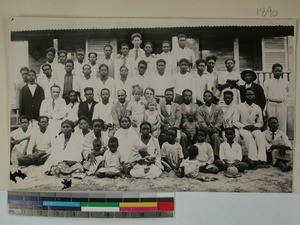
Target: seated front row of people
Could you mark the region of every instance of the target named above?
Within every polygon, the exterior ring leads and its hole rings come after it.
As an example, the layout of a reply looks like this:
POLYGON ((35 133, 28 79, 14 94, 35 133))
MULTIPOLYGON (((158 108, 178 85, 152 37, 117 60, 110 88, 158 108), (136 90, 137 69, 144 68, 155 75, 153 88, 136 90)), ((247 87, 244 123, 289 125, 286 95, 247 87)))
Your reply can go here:
MULTIPOLYGON (((129 118, 121 117, 120 123, 120 127, 115 134, 118 139, 124 143, 128 143, 125 149, 121 143, 119 148, 123 157, 127 157, 126 161, 128 162, 125 167, 124 173, 131 174, 130 170, 134 168, 133 162, 138 161, 137 159, 132 161, 128 160, 133 157, 128 155, 132 154, 135 150, 137 156, 141 158, 147 158, 147 160, 141 160, 139 165, 143 165, 141 168, 148 164, 147 169, 141 174, 134 176, 145 177, 157 177, 159 173, 157 167, 161 170, 163 169, 161 162, 168 171, 172 169, 177 172, 181 167, 182 160, 183 158, 190 159, 192 150, 195 154, 195 145, 198 149, 198 154, 197 159, 201 162, 201 158, 206 154, 206 158, 205 164, 199 166, 199 171, 215 173, 225 168, 226 163, 221 155, 221 145, 218 149, 218 154, 212 151, 213 160, 211 157, 211 151, 212 147, 209 143, 205 143, 207 140, 207 130, 203 125, 196 129, 196 133, 195 137, 196 143, 186 149, 187 154, 181 154, 183 151, 183 147, 176 142, 168 140, 169 147, 166 142, 162 143, 162 161, 160 158, 160 145, 156 141, 158 140, 149 133, 153 131, 151 123, 150 124, 150 131, 142 142, 147 145, 147 140, 150 134, 152 142, 151 147, 154 147, 150 158, 156 154, 155 159, 155 167, 153 176, 149 176, 147 171, 153 161, 148 159, 149 158, 147 154, 137 147, 132 151, 134 144, 139 143, 141 139, 131 138, 132 136, 139 137, 137 132, 130 132, 129 137, 127 134, 127 139, 122 137, 129 131, 129 127, 131 131, 131 122, 129 118), (174 159, 172 150, 171 151, 174 147, 177 155, 174 159), (199 137, 202 132, 205 137, 203 142, 199 137), (223 164, 216 163, 217 160, 223 161, 223 164), (172 155, 168 160, 167 155, 172 155), (158 148, 159 152, 156 152, 158 148), (203 151, 206 153, 203 155, 203 151)), ((39 165, 45 163, 40 161, 42 156, 47 165, 54 156, 59 157, 60 153, 68 154, 67 151, 60 152, 59 149, 68 149, 68 145, 73 145, 75 141, 76 149, 76 154, 72 152, 68 160, 64 160, 56 165, 61 167, 52 167, 52 171, 59 170, 63 167, 63 171, 72 171, 74 170, 65 168, 71 167, 77 171, 84 171, 84 168, 81 168, 77 162, 82 163, 82 150, 89 150, 93 149, 93 141, 100 138, 103 142, 102 146, 107 149, 108 138, 106 133, 104 132, 105 128, 104 122, 101 120, 94 120, 92 126, 93 130, 89 132, 86 126, 78 127, 83 130, 81 133, 76 132, 71 135, 66 135, 64 127, 68 125, 72 127, 71 131, 73 131, 75 124, 68 120, 62 123, 62 134, 57 135, 45 148, 45 144, 50 142, 43 142, 44 146, 41 145, 41 141, 38 141, 46 138, 48 129, 42 127, 47 127, 49 119, 45 116, 39 118, 39 124, 40 130, 30 138, 29 144, 30 148, 22 147, 25 153, 27 148, 27 154, 19 157, 19 165, 39 165), (64 142, 64 146, 57 148, 58 145, 54 146, 61 138, 64 133, 65 137, 65 140, 60 142, 60 146, 64 142), (73 161, 67 165, 64 161, 73 161), (76 135, 76 139, 73 137, 71 142, 69 137, 72 137, 76 135), (96 121, 98 128, 94 127, 96 121), (80 146, 81 141, 84 146, 80 146), (49 155, 49 160, 46 159, 49 155), (75 168, 71 166, 76 165, 75 168), (76 160, 70 160, 71 158, 76 160)), ((261 133, 260 129, 262 122, 262 117, 260 108, 253 103, 254 92, 250 89, 246 89, 246 102, 237 106, 232 117, 232 124, 237 127, 242 138, 247 148, 248 153, 243 155, 241 160, 239 156, 236 160, 245 162, 250 169, 262 167, 270 167, 267 165, 266 145, 266 141, 272 145, 267 147, 270 152, 272 152, 273 164, 279 166, 282 171, 288 171, 292 168, 285 156, 286 151, 291 149, 291 145, 286 135, 285 136, 281 135, 279 139, 285 141, 274 142, 272 138, 268 140, 268 134, 270 137, 270 133, 261 133), (252 146, 249 150, 248 146, 252 146)), ((23 133, 27 133, 26 124, 29 120, 21 116, 20 122, 25 124, 21 129, 23 133)), ((210 99, 212 93, 208 92, 204 92, 207 96, 203 100, 210 99)), ((169 138, 172 136, 168 128, 164 128, 169 138)), ((80 118, 79 122, 87 123, 88 119, 84 119, 80 118)), ((173 130, 174 134, 176 130, 176 137, 173 133, 178 142, 178 129, 173 130)), ((140 127, 135 128, 141 128, 141 125, 149 127, 149 125, 142 124, 146 122, 141 122, 140 127)), ((231 147, 236 145, 234 144, 231 146, 227 139, 228 134, 225 135, 227 141, 231 147)), ((30 133, 27 137, 25 134, 25 141, 29 139, 30 133)), ((14 143, 18 144, 17 138, 15 138, 14 143)), ((185 93, 189 93, 186 90, 183 96, 185 99, 185 93)), ((206 103, 203 107, 209 107, 206 103)), ((140 168, 136 171, 142 171, 140 168)), ((279 134, 276 130, 274 133, 279 134)), ((274 123, 274 119, 270 120, 274 123)), ((188 114, 183 117, 186 118, 188 114)), ((141 137, 144 136, 142 132, 141 137)), ((237 166, 240 167, 241 163, 237 166)), ((151 105, 151 101, 148 103, 151 105)), ((211 123, 215 123, 213 120, 211 123)), ((18 140, 21 142, 24 140, 18 140)))

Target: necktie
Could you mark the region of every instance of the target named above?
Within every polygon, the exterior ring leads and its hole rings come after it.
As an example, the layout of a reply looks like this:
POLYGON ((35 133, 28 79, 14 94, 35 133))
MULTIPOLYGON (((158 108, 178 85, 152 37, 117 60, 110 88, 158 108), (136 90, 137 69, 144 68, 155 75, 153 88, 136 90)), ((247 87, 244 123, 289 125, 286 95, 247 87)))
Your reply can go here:
POLYGON ((276 139, 275 138, 275 132, 272 132, 272 140, 276 139))
POLYGON ((126 57, 124 57, 123 60, 123 65, 126 65, 126 57))
POLYGON ((53 110, 55 107, 55 99, 54 101, 53 99, 52 104, 53 110))
POLYGON ((138 57, 138 49, 136 49, 135 57, 135 61, 138 57))

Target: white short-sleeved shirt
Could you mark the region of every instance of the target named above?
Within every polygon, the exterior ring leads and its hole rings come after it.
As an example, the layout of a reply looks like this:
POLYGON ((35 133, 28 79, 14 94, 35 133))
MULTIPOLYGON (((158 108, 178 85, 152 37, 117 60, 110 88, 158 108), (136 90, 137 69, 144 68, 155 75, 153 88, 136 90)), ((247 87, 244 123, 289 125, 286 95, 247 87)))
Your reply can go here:
POLYGON ((171 144, 167 142, 164 142, 161 149, 161 156, 162 158, 166 157, 170 163, 172 163, 173 166, 177 166, 177 164, 179 161, 179 159, 181 159, 184 157, 183 152, 181 145, 177 142, 176 142, 173 144, 171 144))

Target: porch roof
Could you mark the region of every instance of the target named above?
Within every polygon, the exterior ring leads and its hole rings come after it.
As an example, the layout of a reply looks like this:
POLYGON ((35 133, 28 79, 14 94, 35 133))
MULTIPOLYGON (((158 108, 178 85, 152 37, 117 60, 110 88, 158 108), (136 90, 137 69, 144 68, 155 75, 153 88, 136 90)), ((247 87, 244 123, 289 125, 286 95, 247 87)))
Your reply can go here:
POLYGON ((214 27, 281 27, 294 26, 296 25, 296 21, 292 19, 219 19, 213 19, 185 18, 181 19, 177 18, 56 18, 34 17, 15 17, 12 19, 11 30, 13 32, 22 32, 64 30, 95 30, 110 29, 108 30, 117 29, 129 29, 162 28, 173 28, 214 27))

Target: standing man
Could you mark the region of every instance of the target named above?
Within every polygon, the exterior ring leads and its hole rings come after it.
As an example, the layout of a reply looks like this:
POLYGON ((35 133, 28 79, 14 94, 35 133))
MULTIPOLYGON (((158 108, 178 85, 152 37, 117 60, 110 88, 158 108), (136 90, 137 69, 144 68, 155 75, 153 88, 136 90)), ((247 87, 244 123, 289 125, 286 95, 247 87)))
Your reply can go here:
POLYGON ((260 130, 263 125, 263 119, 262 112, 260 107, 254 103, 255 96, 254 91, 250 88, 246 88, 245 102, 239 104, 236 108, 233 118, 233 125, 239 129, 240 134, 243 138, 245 142, 245 145, 248 151, 248 156, 254 163, 257 168, 267 168, 269 167, 266 162, 267 158, 266 157, 266 141, 264 136, 260 130))
POLYGON ((96 105, 94 109, 93 120, 96 119, 102 119, 105 123, 107 127, 111 126, 113 123, 111 111, 113 104, 114 103, 110 102, 110 93, 109 89, 105 88, 103 88, 100 93, 101 95, 101 101, 96 105))
POLYGON ((92 77, 91 76, 91 66, 89 64, 85 64, 82 68, 83 75, 84 75, 79 81, 79 86, 80 98, 83 102, 84 101, 86 100, 84 91, 86 87, 93 87, 93 89, 96 85, 97 79, 92 77))
POLYGON ((114 60, 112 56, 112 52, 113 48, 112 46, 108 44, 109 45, 105 45, 103 49, 104 51, 104 59, 100 59, 100 60, 99 64, 102 65, 100 64, 105 64, 107 65, 109 69, 108 70, 108 76, 114 78, 115 78, 114 67, 114 60))
POLYGON ((263 88, 258 84, 253 82, 257 79, 257 77, 256 73, 252 70, 251 69, 247 69, 241 72, 241 79, 246 82, 245 83, 244 85, 240 86, 240 90, 241 102, 245 102, 246 89, 249 88, 250 88, 254 91, 255 95, 254 103, 257 105, 259 105, 262 111, 264 111, 266 103, 266 99, 263 88))
POLYGON ((283 67, 282 65, 277 63, 272 66, 272 68, 273 78, 266 80, 264 84, 267 98, 267 107, 266 109, 269 117, 275 117, 278 119, 279 123, 279 130, 283 131, 285 134, 287 131, 287 109, 289 94, 290 87, 290 83, 286 80, 282 79, 283 71, 283 67))
MULTIPOLYGON (((54 62, 54 58, 55 58, 56 51, 54 47, 48 47, 50 48, 46 49, 46 60, 45 64, 49 64, 51 67, 53 69, 56 69, 57 65, 58 64, 54 62)), ((53 70, 53 75, 55 78, 59 78, 58 77, 57 71, 55 71, 53 70)), ((40 73, 41 75, 43 71, 42 68, 43 64, 40 68, 40 73)))
POLYGON ((218 72, 214 69, 217 58, 217 57, 213 55, 211 56, 206 57, 207 67, 204 73, 208 75, 209 82, 208 83, 208 90, 212 91, 213 94, 215 94, 217 90, 217 84, 218 72))
POLYGON ((115 82, 114 78, 108 76, 109 72, 109 67, 105 64, 101 64, 99 67, 99 73, 100 75, 99 79, 97 79, 95 87, 97 87, 97 94, 98 100, 100 103, 102 98, 101 95, 101 90, 105 88, 109 90, 110 94, 110 101, 113 102, 115 97, 115 82))
POLYGON ((16 109, 19 109, 19 105, 20 95, 21 89, 28 83, 28 79, 27 77, 29 72, 29 68, 27 67, 22 67, 20 70, 21 75, 22 79, 21 81, 16 84, 16 109))
POLYGON ((76 50, 75 55, 77 60, 75 61, 74 62, 74 73, 79 79, 83 77, 82 69, 85 63, 84 60, 85 55, 85 51, 81 48, 76 50))
POLYGON ((181 34, 179 35, 178 36, 178 42, 179 48, 173 50, 177 60, 177 64, 182 58, 186 58, 189 62, 189 69, 190 67, 194 68, 195 62, 195 54, 191 49, 186 46, 187 40, 187 39, 186 35, 182 34, 181 34))
POLYGON ((69 102, 69 92, 73 90, 75 91, 79 91, 78 82, 76 75, 73 74, 74 64, 73 60, 69 59, 67 59, 65 63, 65 74, 61 79, 61 85, 63 93, 62 94, 62 98, 65 99, 67 105, 69 102))
POLYGON ((88 64, 90 65, 92 73, 91 71, 91 77, 94 78, 98 78, 99 76, 98 69, 97 58, 98 54, 95 52, 91 52, 89 53, 88 54, 88 59, 89 63, 88 64))
POLYGON ((193 92, 195 92, 195 84, 194 79, 195 81, 193 74, 191 74, 188 70, 189 61, 185 58, 183 58, 178 62, 179 66, 179 72, 175 74, 174 78, 175 80, 175 86, 174 90, 175 94, 175 102, 178 102, 176 103, 181 104, 182 102, 182 94, 185 89, 188 89, 192 91, 193 92))
POLYGON ((134 47, 129 52, 129 57, 133 59, 134 61, 134 62, 140 57, 145 55, 145 54, 144 50, 140 48, 140 46, 142 42, 142 38, 141 34, 137 33, 133 33, 131 37, 132 43, 134 47))
POLYGON ((52 75, 52 70, 51 65, 46 63, 42 65, 42 70, 44 74, 40 74, 38 78, 37 77, 37 82, 44 90, 45 95, 45 99, 50 98, 51 98, 51 93, 50 88, 54 85, 59 85, 59 80, 52 75))
POLYGON ((155 94, 157 98, 164 99, 165 97, 165 90, 170 88, 174 88, 175 84, 173 78, 171 74, 166 73, 166 61, 163 59, 158 59, 156 62, 156 71, 154 75, 151 83, 151 87, 155 90, 155 94))
POLYGON ((195 64, 196 64, 197 73, 195 75, 195 81, 194 81, 197 88, 195 88, 195 92, 196 103, 200 106, 204 104, 203 95, 206 90, 208 90, 209 83, 209 79, 207 74, 205 73, 204 72, 206 68, 206 60, 204 59, 197 59, 195 64))
POLYGON ((157 57, 160 59, 164 59, 166 62, 166 73, 171 74, 172 76, 176 74, 177 72, 177 61, 176 57, 172 51, 171 50, 171 42, 166 40, 162 42, 162 53, 157 57))
POLYGON ((133 75, 133 70, 134 62, 133 58, 129 56, 129 45, 125 43, 124 42, 121 46, 121 55, 117 55, 119 56, 115 59, 115 69, 114 67, 115 75, 115 80, 118 80, 120 77, 120 70, 121 66, 126 66, 128 70, 128 78, 131 79, 133 75))
POLYGON ((36 83, 36 73, 34 70, 30 70, 27 77, 28 81, 28 82, 21 90, 20 94, 20 98, 19 105, 20 103, 19 110, 19 114, 20 118, 23 115, 28 115, 30 120, 34 120, 31 122, 37 121, 38 118, 40 114, 40 109, 42 102, 43 101, 45 97, 43 88, 37 84, 36 83))
POLYGON ((85 87, 84 90, 86 101, 82 102, 79 104, 78 113, 78 118, 85 117, 87 117, 91 123, 93 117, 94 109, 94 108, 97 103, 98 102, 94 101, 94 89, 91 87, 85 87))

